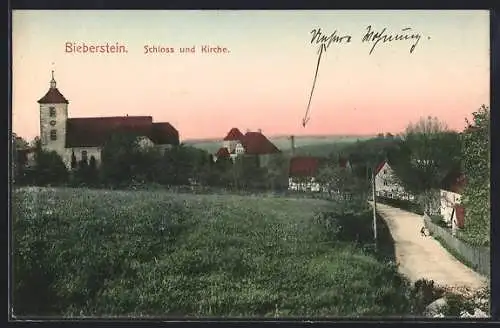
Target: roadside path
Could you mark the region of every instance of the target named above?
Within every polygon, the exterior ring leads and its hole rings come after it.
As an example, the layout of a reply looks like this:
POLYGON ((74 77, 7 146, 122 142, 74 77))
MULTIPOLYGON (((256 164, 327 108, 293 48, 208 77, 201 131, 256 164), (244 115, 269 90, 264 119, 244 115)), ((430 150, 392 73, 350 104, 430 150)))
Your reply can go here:
POLYGON ((459 289, 476 290, 488 284, 488 279, 475 272, 459 261, 444 249, 439 242, 429 236, 425 237, 420 234, 420 230, 424 225, 424 221, 422 216, 383 204, 377 203, 377 212, 383 217, 389 228, 395 243, 396 260, 399 265, 399 271, 413 282, 420 279, 424 279, 433 280, 436 285, 453 289, 459 289))

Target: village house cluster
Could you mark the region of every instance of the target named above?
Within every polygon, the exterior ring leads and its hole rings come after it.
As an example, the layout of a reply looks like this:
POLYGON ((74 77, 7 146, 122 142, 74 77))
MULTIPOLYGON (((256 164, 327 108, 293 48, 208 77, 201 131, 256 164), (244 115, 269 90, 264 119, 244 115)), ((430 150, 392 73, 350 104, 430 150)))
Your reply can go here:
MULTIPOLYGON (((119 130, 133 133, 138 136, 141 147, 154 147, 163 150, 180 144, 179 131, 168 122, 153 122, 152 116, 131 116, 70 118, 68 114, 69 102, 58 89, 52 72, 49 90, 38 102, 40 107, 40 137, 43 150, 54 151, 59 154, 67 167, 71 168, 72 159, 87 161, 93 159, 98 165, 101 160, 101 151, 106 140, 115 132, 119 130)), ((247 130, 244 135, 238 128, 232 127, 222 141, 221 146, 213 156, 214 161, 224 158, 235 161, 238 156, 249 155, 258 157, 259 165, 263 167, 269 164, 273 156, 282 155, 286 157, 288 177, 288 187, 289 191, 312 192, 326 192, 326 186, 318 182, 318 175, 323 164, 334 165, 351 172, 351 163, 346 158, 340 158, 334 163, 329 163, 330 159, 310 156, 295 156, 295 136, 290 137, 291 151, 285 154, 264 135, 261 130, 255 131, 247 130)), ((437 191, 439 200, 434 208, 451 226, 461 228, 464 224, 464 210, 460 203, 460 199, 465 183, 464 175, 459 172, 451 172, 444 180, 441 189, 437 191)), ((415 196, 407 192, 399 182, 388 161, 382 161, 374 170, 375 186, 377 196, 411 201, 415 201, 415 196)), ((18 149, 18 154, 27 158, 26 165, 33 163, 34 149, 18 149)))
MULTIPOLYGON (((453 170, 443 179, 440 190, 434 190, 434 202, 431 202, 431 212, 442 216, 445 222, 454 229, 464 227, 464 208, 461 204, 461 194, 464 189, 466 181, 464 174, 459 171, 453 170)), ((391 167, 388 161, 383 161, 375 168, 375 188, 377 196, 380 196, 395 199, 414 201, 416 197, 407 192, 398 180, 394 170, 391 167)))

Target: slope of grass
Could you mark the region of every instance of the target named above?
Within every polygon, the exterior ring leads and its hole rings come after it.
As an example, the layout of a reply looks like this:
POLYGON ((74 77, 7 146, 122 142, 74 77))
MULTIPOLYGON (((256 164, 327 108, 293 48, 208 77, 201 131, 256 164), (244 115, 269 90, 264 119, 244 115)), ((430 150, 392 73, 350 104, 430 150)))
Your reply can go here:
POLYGON ((255 196, 197 195, 142 191, 138 192, 67 189, 35 189, 17 189, 13 195, 14 281, 14 312, 18 315, 25 314, 143 316, 151 315, 172 316, 331 316, 402 315, 410 311, 405 280, 398 274, 396 269, 364 246, 371 237, 370 212, 360 208, 342 208, 334 203, 321 200, 279 198, 255 196))

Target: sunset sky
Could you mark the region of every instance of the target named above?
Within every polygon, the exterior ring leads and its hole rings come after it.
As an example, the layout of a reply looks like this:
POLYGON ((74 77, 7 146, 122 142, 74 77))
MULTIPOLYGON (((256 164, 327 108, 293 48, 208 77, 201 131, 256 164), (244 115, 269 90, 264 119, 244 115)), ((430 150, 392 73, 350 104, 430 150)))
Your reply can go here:
POLYGON ((58 88, 69 101, 69 117, 152 115, 155 122, 168 121, 178 129, 182 139, 205 138, 221 138, 233 127, 255 130, 260 128, 267 136, 289 134, 304 135, 339 134, 357 135, 384 132, 399 133, 410 122, 429 115, 436 116, 455 129, 462 130, 465 119, 482 104, 489 105, 489 13, 485 11, 134 11, 14 11, 12 15, 12 54, 13 62, 12 119, 14 132, 29 140, 39 134, 39 108, 37 101, 47 92, 53 69, 58 88), (318 57, 318 45, 311 45, 311 29, 320 28, 327 36, 337 30, 337 36, 352 35, 351 43, 331 45, 322 56, 315 90, 310 109, 310 120, 304 129, 301 123, 307 106, 318 57), (413 53, 408 52, 415 40, 404 40, 378 44, 369 56, 373 43, 361 42, 369 24, 375 32, 386 28, 388 36, 408 27, 422 36, 413 53), (119 43, 127 47, 128 53, 75 54, 65 52, 65 42, 85 43, 90 45, 119 43), (144 45, 171 47, 177 52, 171 54, 144 54, 144 45), (228 47, 230 54, 202 54, 199 49, 203 45, 228 47), (179 53, 178 48, 197 46, 196 53, 179 53))

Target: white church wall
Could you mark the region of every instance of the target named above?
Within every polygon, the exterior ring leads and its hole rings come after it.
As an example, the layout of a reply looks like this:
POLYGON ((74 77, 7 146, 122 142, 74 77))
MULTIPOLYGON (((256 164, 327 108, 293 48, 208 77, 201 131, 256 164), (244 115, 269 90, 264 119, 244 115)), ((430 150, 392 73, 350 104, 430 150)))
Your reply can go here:
POLYGON ((91 162, 90 161, 91 156, 94 156, 97 165, 98 164, 99 165, 101 161, 101 148, 99 147, 75 147, 73 148, 67 150, 67 151, 65 163, 67 164, 67 167, 71 167, 71 157, 73 152, 74 152, 77 162, 81 161, 83 157, 83 152, 86 151, 87 153, 87 162, 91 162))

